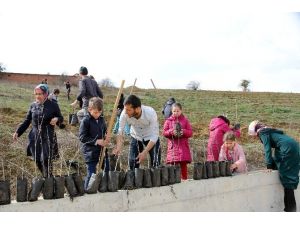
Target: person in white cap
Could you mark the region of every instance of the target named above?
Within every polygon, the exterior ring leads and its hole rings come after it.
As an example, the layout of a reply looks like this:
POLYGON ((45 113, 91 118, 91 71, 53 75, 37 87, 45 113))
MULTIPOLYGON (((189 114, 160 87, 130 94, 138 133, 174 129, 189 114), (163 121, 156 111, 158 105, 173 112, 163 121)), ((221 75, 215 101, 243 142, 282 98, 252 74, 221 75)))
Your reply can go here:
POLYGON ((294 212, 297 210, 296 206, 296 202, 294 194, 294 190, 297 188, 299 181, 300 157, 299 152, 299 143, 295 140, 285 134, 282 130, 275 129, 268 127, 256 120, 251 122, 248 129, 248 135, 253 136, 259 137, 261 141, 264 146, 265 158, 268 170, 276 169, 278 168, 280 180, 284 188, 284 204, 285 206, 284 211, 289 212, 294 212), (274 158, 272 155, 272 147, 275 151, 274 158))

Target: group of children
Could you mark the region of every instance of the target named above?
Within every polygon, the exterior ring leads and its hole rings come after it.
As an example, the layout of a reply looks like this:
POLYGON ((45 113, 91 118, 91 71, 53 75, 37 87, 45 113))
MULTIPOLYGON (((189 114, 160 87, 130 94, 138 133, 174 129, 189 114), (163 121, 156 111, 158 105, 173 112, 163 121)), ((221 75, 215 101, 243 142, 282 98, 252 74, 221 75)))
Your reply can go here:
MULTIPOLYGON (((174 98, 170 98, 162 111, 166 119, 164 123, 163 132, 164 137, 168 138, 168 143, 166 163, 171 164, 180 164, 183 180, 187 179, 187 164, 192 162, 191 153, 189 146, 188 139, 193 136, 192 128, 188 119, 183 114, 181 104, 175 102, 174 98), (172 105, 167 103, 172 102, 172 105)), ((245 155, 243 149, 236 141, 236 137, 240 137, 240 130, 239 125, 230 128, 230 121, 224 116, 219 116, 212 119, 210 123, 209 130, 210 132, 206 155, 207 155, 207 161, 232 161, 231 170, 232 172, 241 173, 247 172, 247 165, 245 155)))

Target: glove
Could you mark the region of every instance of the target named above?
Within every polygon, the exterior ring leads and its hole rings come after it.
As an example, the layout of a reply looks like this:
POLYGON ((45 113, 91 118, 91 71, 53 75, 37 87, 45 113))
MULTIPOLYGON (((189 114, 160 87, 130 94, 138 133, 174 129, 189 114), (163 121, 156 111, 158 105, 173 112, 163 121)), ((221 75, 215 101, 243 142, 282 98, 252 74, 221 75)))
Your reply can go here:
POLYGON ((234 125, 233 129, 235 130, 239 130, 240 128, 240 124, 238 123, 234 125))

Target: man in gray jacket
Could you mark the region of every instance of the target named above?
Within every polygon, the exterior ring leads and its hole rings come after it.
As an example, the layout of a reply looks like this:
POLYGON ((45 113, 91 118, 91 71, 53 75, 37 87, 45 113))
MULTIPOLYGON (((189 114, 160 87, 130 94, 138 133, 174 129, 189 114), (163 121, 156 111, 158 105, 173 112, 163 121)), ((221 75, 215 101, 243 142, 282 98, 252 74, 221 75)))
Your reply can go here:
POLYGON ((78 94, 76 99, 71 105, 71 106, 76 107, 77 103, 79 103, 79 99, 82 99, 83 102, 82 109, 77 112, 77 115, 80 123, 81 119, 82 120, 85 115, 87 115, 88 111, 87 111, 89 99, 93 97, 99 97, 103 100, 103 94, 98 85, 96 81, 88 76, 88 70, 86 67, 82 66, 79 70, 79 75, 80 73, 81 78, 79 81, 79 94, 78 94))

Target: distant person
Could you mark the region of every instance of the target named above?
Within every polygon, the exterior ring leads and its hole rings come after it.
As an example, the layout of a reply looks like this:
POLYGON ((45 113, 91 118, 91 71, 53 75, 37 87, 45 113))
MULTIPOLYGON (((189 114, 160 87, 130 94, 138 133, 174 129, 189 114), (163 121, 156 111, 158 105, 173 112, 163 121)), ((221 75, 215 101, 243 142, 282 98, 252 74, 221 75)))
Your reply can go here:
POLYGON ((48 84, 47 79, 45 79, 40 83, 43 84, 48 84))
POLYGON ((131 127, 130 132, 131 138, 130 147, 128 157, 129 164, 130 170, 134 170, 134 168, 139 168, 141 163, 147 158, 147 152, 150 155, 151 167, 155 167, 160 165, 160 156, 161 158, 159 135, 159 126, 156 111, 151 107, 142 105, 140 100, 137 96, 133 95, 129 95, 124 102, 124 109, 120 116, 120 124, 117 137, 117 142, 116 147, 112 153, 119 156, 123 147, 123 141, 124 129, 127 122, 131 127))
POLYGON ((96 81, 92 79, 88 76, 88 70, 87 68, 82 66, 79 70, 79 75, 80 73, 81 78, 79 81, 79 95, 78 93, 76 100, 70 105, 74 107, 78 104, 78 99, 82 98, 83 103, 82 108, 82 109, 78 111, 77 115, 80 122, 88 113, 88 109, 87 111, 89 99, 93 97, 99 97, 103 100, 103 94, 98 85, 96 81))
POLYGON ((233 162, 230 168, 233 173, 246 173, 247 171, 247 164, 245 155, 242 146, 237 143, 236 140, 236 135, 232 132, 234 131, 230 131, 226 132, 223 138, 224 143, 221 148, 221 150, 219 156, 219 161, 231 161, 233 162))
POLYGON ((165 121, 163 130, 163 134, 168 140, 168 144, 166 162, 168 164, 179 164, 181 168, 181 179, 186 180, 188 176, 187 164, 192 161, 188 138, 191 138, 193 133, 190 123, 186 117, 182 113, 182 107, 180 103, 174 103, 172 106, 172 115, 165 121))
POLYGON ((174 98, 172 96, 164 105, 162 110, 162 114, 163 114, 165 119, 169 118, 172 114, 172 105, 176 102, 174 98))
MULTIPOLYGON (((79 132, 79 138, 82 144, 81 150, 87 167, 87 175, 85 181, 85 190, 87 189, 89 181, 91 176, 96 173, 96 168, 99 161, 99 158, 104 146, 105 146, 109 143, 110 139, 105 137, 107 129, 105 121, 101 114, 103 110, 103 101, 98 97, 94 97, 89 100, 88 110, 88 114, 83 119, 80 125, 79 132)), ((108 162, 108 157, 106 153, 106 170, 107 172, 109 167, 108 162)))
POLYGON ((71 85, 69 81, 68 80, 65 84, 67 93, 67 99, 70 100, 70 99, 71 85))
POLYGON ((294 194, 294 190, 297 188, 299 181, 300 157, 299 154, 299 143, 294 139, 285 134, 280 130, 268 127, 262 123, 257 120, 254 121, 249 124, 248 135, 259 138, 264 147, 265 159, 268 171, 278 169, 280 181, 284 188, 284 211, 289 212, 296 212, 297 208, 294 194), (272 149, 275 149, 274 153, 272 153, 272 149))
POLYGON ((56 87, 50 95, 49 95, 48 99, 57 103, 58 103, 58 95, 60 94, 60 90, 57 88, 56 87))
POLYGON ((240 137, 240 124, 236 124, 234 127, 230 127, 230 122, 228 118, 222 115, 219 116, 215 118, 214 118, 210 121, 209 130, 209 137, 207 149, 207 161, 218 161, 221 148, 223 144, 223 137, 225 133, 229 131, 233 131, 236 136, 236 137, 240 137))
POLYGON ((52 160, 58 157, 58 149, 57 140, 54 127, 56 125, 60 125, 63 121, 63 117, 60 110, 58 104, 52 101, 48 100, 48 86, 44 84, 40 84, 34 89, 35 101, 31 104, 28 112, 25 119, 22 124, 18 127, 16 131, 13 135, 13 139, 15 140, 23 134, 31 124, 32 126, 28 136, 29 140, 29 143, 27 147, 27 156, 32 156, 38 168, 44 177, 52 176, 52 160))
MULTIPOLYGON (((118 103, 117 110, 117 115, 116 122, 113 129, 113 133, 116 134, 117 134, 117 133, 119 129, 119 124, 120 116, 124 108, 124 99, 125 101, 124 95, 122 92, 118 103)), ((130 128, 128 124, 126 124, 124 130, 124 131, 126 135, 130 135, 130 128)))

